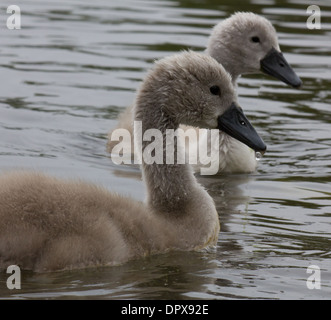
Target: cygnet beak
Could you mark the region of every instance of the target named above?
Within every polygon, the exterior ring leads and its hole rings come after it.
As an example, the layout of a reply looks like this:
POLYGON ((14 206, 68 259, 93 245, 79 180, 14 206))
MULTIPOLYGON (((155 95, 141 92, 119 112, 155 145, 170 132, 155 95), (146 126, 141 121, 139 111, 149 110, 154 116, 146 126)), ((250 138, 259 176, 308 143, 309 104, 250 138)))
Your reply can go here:
POLYGON ((261 152, 263 154, 267 148, 265 144, 254 128, 244 114, 242 110, 236 103, 232 103, 231 105, 225 113, 218 117, 218 129, 226 133, 232 137, 245 144, 257 152, 261 152))
POLYGON ((273 48, 272 48, 264 58, 260 61, 261 69, 264 73, 268 74, 274 77, 295 88, 299 88, 302 84, 301 80, 294 71, 288 63, 284 57, 282 53, 273 48))

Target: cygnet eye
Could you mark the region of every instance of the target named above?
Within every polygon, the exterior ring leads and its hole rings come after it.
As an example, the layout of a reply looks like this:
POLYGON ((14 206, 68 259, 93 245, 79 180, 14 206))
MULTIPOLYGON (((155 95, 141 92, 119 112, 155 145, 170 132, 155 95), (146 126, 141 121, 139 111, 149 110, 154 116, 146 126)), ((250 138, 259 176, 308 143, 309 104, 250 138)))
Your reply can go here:
POLYGON ((254 36, 251 38, 252 42, 257 43, 261 42, 260 41, 260 38, 258 36, 254 36))
POLYGON ((210 92, 214 95, 220 95, 220 93, 221 91, 219 86, 215 85, 211 87, 210 88, 210 92))

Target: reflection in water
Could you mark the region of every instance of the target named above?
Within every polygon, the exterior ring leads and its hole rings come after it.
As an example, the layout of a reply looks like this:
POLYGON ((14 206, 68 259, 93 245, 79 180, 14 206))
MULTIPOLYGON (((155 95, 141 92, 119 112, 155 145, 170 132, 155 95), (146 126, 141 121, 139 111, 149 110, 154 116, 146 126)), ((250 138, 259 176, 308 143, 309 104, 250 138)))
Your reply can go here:
POLYGON ((202 2, 190 0, 142 1, 110 1, 100 0, 90 3, 61 1, 53 2, 16 0, 22 11, 22 29, 13 32, 0 27, 0 67, 3 81, 0 90, 0 165, 2 170, 19 167, 41 170, 59 176, 80 178, 104 185, 111 190, 143 200, 145 192, 138 168, 129 166, 114 166, 106 152, 106 137, 109 130, 115 126, 118 114, 133 102, 135 90, 154 60, 183 49, 204 50, 212 26, 236 11, 253 11, 270 19, 278 30, 280 45, 287 59, 304 82, 302 89, 295 90, 265 75, 248 75, 240 78, 238 85, 239 102, 268 146, 268 151, 260 161, 256 174, 198 178, 215 200, 221 222, 221 231, 216 250, 211 252, 173 253, 151 257, 113 268, 101 268, 46 274, 22 273, 22 291, 14 292, 6 289, 4 273, 0 274, 0 297, 19 298, 62 298, 181 299, 261 298, 265 299, 330 298, 331 283, 323 279, 331 279, 330 223, 331 207, 331 183, 330 135, 331 109, 330 72, 331 60, 330 25, 326 20, 331 14, 331 3, 321 0, 322 16, 322 29, 308 31, 306 27, 306 3, 294 0, 256 1, 209 0, 202 2), (307 266, 317 264, 322 269, 322 290, 307 290, 307 266))
MULTIPOLYGON (((211 253, 171 253, 164 255, 159 255, 141 260, 133 261, 122 266, 114 267, 89 268, 72 272, 61 272, 41 274, 37 274, 29 272, 25 273, 23 281, 25 285, 20 292, 17 292, 17 296, 38 299, 46 297, 53 298, 66 296, 68 298, 81 298, 98 299, 102 298, 123 299, 163 299, 184 299, 183 291, 192 292, 204 292, 207 283, 212 281, 201 275, 208 275, 216 266, 215 255, 211 253), (153 288, 153 290, 146 290, 146 288, 153 288)), ((2 293, 3 285, 0 289, 0 294, 2 293)))

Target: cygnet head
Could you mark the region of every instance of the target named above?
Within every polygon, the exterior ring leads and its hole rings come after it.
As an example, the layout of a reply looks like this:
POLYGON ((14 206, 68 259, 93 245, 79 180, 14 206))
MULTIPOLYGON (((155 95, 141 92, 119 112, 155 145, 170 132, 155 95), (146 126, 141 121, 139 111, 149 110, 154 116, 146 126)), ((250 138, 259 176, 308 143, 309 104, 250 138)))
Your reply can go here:
POLYGON ((264 152, 267 148, 245 116, 242 110, 237 104, 235 92, 228 72, 214 59, 207 55, 188 51, 159 60, 146 78, 138 93, 135 108, 135 120, 142 121, 144 131, 148 129, 158 129, 162 131, 169 129, 177 129, 180 123, 209 129, 219 129, 227 133, 255 150, 264 152))
POLYGON ((278 42, 276 30, 270 22, 263 17, 250 12, 238 12, 215 26, 209 39, 207 47, 207 53, 213 57, 224 66, 227 71, 232 75, 235 81, 238 76, 242 74, 262 72, 266 73, 294 87, 300 87, 302 82, 288 63, 281 52, 278 42))

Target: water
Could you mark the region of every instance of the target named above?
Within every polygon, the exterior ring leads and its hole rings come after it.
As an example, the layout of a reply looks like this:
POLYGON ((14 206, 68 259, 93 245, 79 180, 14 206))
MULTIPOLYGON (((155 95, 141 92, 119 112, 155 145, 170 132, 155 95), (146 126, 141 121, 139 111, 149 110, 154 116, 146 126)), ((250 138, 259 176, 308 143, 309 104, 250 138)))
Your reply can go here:
POLYGON ((239 102, 268 146, 255 174, 243 174, 198 178, 215 200, 222 224, 216 252, 170 253, 130 262, 122 266, 43 274, 22 271, 22 286, 20 290, 8 290, 6 284, 7 274, 3 271, 0 277, 0 297, 19 299, 249 299, 331 299, 331 140, 330 135, 331 113, 331 5, 329 1, 313 1, 322 9, 322 29, 309 31, 306 26, 308 2, 303 0, 251 1, 199 1, 99 0, 89 4, 82 1, 22 1, 16 1, 22 12, 22 30, 10 30, 6 28, 6 5, 0 5, 0 66, 1 72, 0 101, 0 171, 21 167, 41 170, 57 176, 80 178, 104 185, 111 190, 143 200, 146 193, 137 168, 112 164, 105 150, 107 132, 115 126, 118 114, 133 102, 136 88, 154 60, 186 48, 203 51, 212 26, 235 11, 254 11, 270 19, 278 31, 281 47, 286 57, 305 83, 303 89, 295 90, 264 75, 249 75, 239 79, 239 102), (321 289, 307 289, 307 267, 317 265, 321 272, 321 289))

